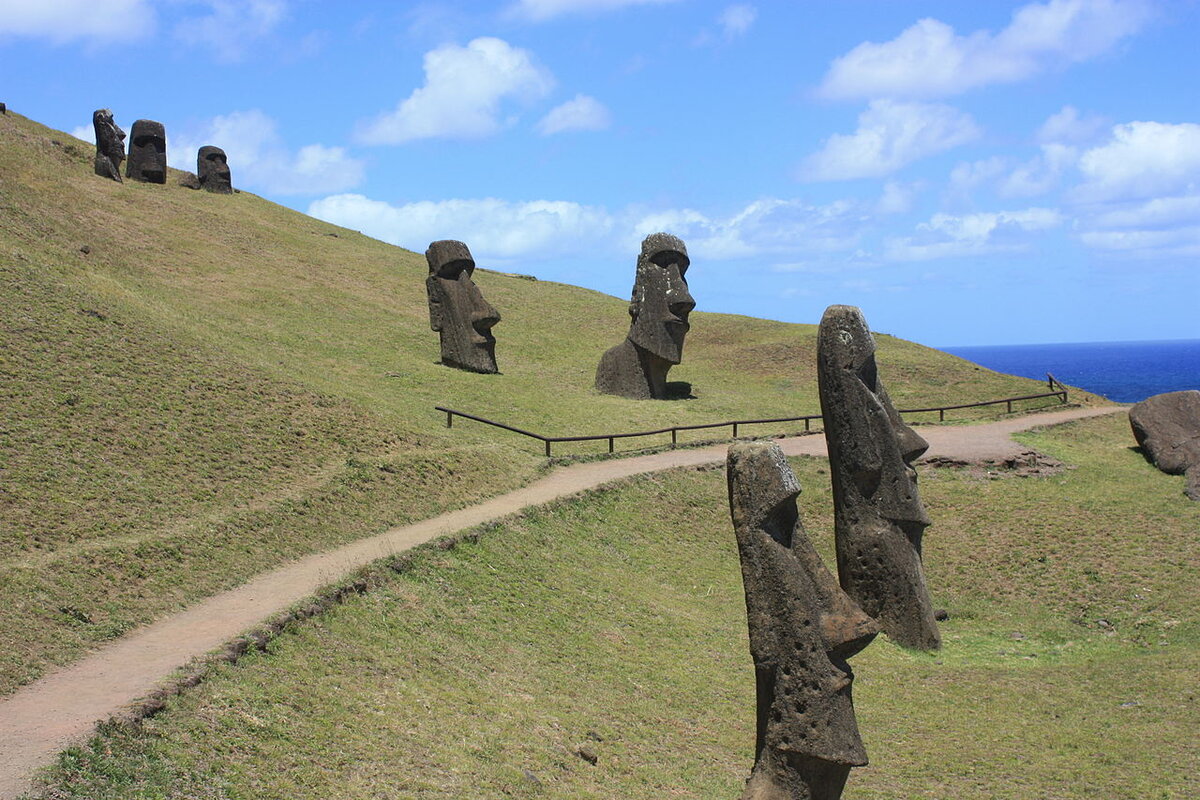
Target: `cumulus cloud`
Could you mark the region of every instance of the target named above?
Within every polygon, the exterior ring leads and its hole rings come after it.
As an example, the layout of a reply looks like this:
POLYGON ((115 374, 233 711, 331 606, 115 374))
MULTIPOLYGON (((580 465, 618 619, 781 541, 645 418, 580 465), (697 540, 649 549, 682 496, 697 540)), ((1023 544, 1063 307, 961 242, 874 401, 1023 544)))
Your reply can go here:
POLYGON ((594 98, 578 93, 574 98, 552 109, 537 125, 537 130, 543 135, 574 131, 593 131, 607 129, 611 123, 611 116, 607 108, 594 98))
POLYGON ((1200 181, 1200 124, 1190 123, 1175 124, 1137 121, 1113 126, 1110 141, 1082 153, 1078 165, 1085 182, 1072 193, 1077 199, 1095 201, 1141 198, 1173 194, 1200 181))
POLYGON ((600 13, 612 11, 631 6, 676 2, 678 0, 519 0, 509 8, 510 15, 535 22, 541 22, 561 16, 580 13, 600 13))
POLYGON ((360 160, 350 157, 342 147, 331 147, 311 143, 292 152, 279 134, 276 122, 258 109, 220 116, 168 140, 168 157, 172 166, 181 169, 196 170, 196 151, 202 145, 216 145, 226 152, 235 185, 279 195, 302 195, 344 191, 361 183, 364 177, 364 165, 360 160))
POLYGON ((23 0, 0 0, 0 39, 10 36, 46 39, 56 44, 80 41, 102 44, 126 42, 143 38, 154 30, 156 23, 155 11, 149 0, 55 0, 51 2, 23 0))
POLYGON ((882 193, 876 204, 876 211, 881 214, 896 214, 908 212, 912 207, 917 188, 916 184, 905 184, 894 181, 889 181, 884 184, 882 193))
POLYGON ((526 102, 542 98, 553 88, 554 80, 550 73, 538 64, 531 53, 492 36, 473 39, 464 47, 453 44, 445 45, 424 54, 425 85, 417 89, 395 109, 360 127, 358 139, 366 144, 397 144, 424 138, 482 138, 498 132, 504 124, 500 117, 502 101, 509 99, 526 102))
POLYGON ((232 62, 240 60, 253 42, 270 33, 286 17, 287 3, 283 0, 204 0, 203 5, 208 6, 208 14, 187 17, 179 21, 172 32, 176 38, 190 45, 205 49, 216 57, 218 61, 232 62))
POLYGON ((718 23, 721 27, 723 37, 728 41, 746 34, 757 18, 757 10, 754 6, 747 4, 735 4, 724 9, 718 18, 718 23))
POLYGON ((1028 246, 1031 235, 1047 231, 1063 224, 1063 216, 1058 210, 1046 208, 1030 208, 1016 211, 984 212, 964 215, 936 214, 927 222, 918 224, 914 236, 888 239, 885 243, 886 258, 898 261, 917 261, 951 257, 958 257, 1024 249, 1028 246))
POLYGON ((1025 80, 1045 70, 1091 59, 1110 51, 1118 42, 1140 30, 1150 17, 1149 4, 1143 0, 1050 0, 1044 3, 1031 3, 1016 10, 1009 25, 997 33, 981 30, 961 36, 948 24, 932 18, 921 19, 888 43, 865 42, 833 61, 818 91, 822 96, 835 99, 885 97, 931 98, 955 95, 987 85, 1025 80))
POLYGON ((1077 108, 1067 104, 1058 112, 1048 118, 1038 130, 1036 137, 1040 143, 1081 144, 1097 138, 1108 126, 1108 122, 1104 117, 1097 115, 1081 116, 1077 108))
POLYGON ((810 181, 823 181, 885 176, 916 160, 962 145, 979 137, 981 132, 971 116, 946 105, 900 102, 885 99, 872 101, 858 117, 858 129, 852 134, 835 134, 825 141, 822 149, 806 158, 800 168, 800 178, 810 181))

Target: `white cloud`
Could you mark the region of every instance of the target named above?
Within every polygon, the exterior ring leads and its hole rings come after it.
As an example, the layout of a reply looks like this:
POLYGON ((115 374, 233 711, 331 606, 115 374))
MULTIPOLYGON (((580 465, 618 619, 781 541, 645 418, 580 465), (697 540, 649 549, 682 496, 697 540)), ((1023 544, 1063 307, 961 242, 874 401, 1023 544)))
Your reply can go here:
POLYGON ((565 201, 512 202, 494 198, 424 201, 395 206, 355 194, 342 194, 315 201, 307 210, 310 215, 422 253, 430 242, 442 239, 456 239, 466 242, 478 260, 503 262, 519 258, 536 259, 577 254, 580 249, 601 244, 613 229, 614 220, 605 210, 565 201))
POLYGON ((71 135, 77 138, 93 144, 95 143, 95 132, 94 125, 90 124, 75 127, 70 131, 71 135))
POLYGON ((1047 119, 1037 133, 1037 141, 1044 143, 1079 144, 1095 139, 1108 126, 1108 122, 1104 117, 1097 115, 1081 116, 1075 107, 1066 105, 1058 112, 1047 119))
POLYGON ((918 159, 950 149, 978 138, 981 131, 969 115, 946 105, 898 102, 890 100, 874 100, 859 116, 857 130, 852 134, 835 134, 826 140, 821 150, 806 158, 800 167, 800 178, 811 181, 822 181, 885 176, 918 159))
POLYGON ((612 11, 631 6, 674 2, 678 0, 519 0, 508 9, 511 15, 539 23, 560 16, 579 13, 599 13, 612 11))
POLYGON ((1045 208, 1030 208, 1016 211, 984 212, 959 216, 942 213, 935 214, 928 222, 917 224, 915 236, 888 239, 885 243, 886 256, 891 260, 914 261, 1027 249, 1031 234, 1040 233, 1063 225, 1063 216, 1058 210, 1045 208))
POLYGON ((917 188, 916 184, 905 184, 894 181, 889 181, 884 184, 882 193, 876 204, 876 211, 881 214, 895 214, 909 212, 912 207, 917 188))
POLYGON ((223 149, 227 155, 235 187, 251 188, 271 194, 286 195, 318 194, 343 191, 361 183, 364 177, 364 166, 360 160, 348 156, 344 148, 309 144, 292 153, 280 135, 275 121, 259 110, 249 110, 216 117, 204 124, 168 140, 168 159, 178 169, 196 170, 196 151, 202 145, 214 145, 223 149))
POLYGON ((482 138, 498 132, 504 124, 500 118, 500 105, 503 100, 531 101, 546 96, 555 83, 550 73, 536 63, 530 52, 512 46, 499 38, 481 37, 473 40, 464 47, 448 44, 426 53, 424 59, 425 85, 417 89, 393 111, 382 115, 362 127, 357 138, 367 144, 397 144, 423 138, 482 138))
POLYGON ((47 39, 56 44, 82 40, 97 43, 113 43, 133 41, 144 37, 153 31, 156 25, 155 12, 149 0, 0 0, 0 39, 11 36, 47 39))
POLYGON ((1084 152, 1079 160, 1079 168, 1085 181, 1072 194, 1081 201, 1097 201, 1142 198, 1175 193, 1200 181, 1200 124, 1190 123, 1175 124, 1137 121, 1113 126, 1111 139, 1107 143, 1084 152))
POLYGON ((818 91, 827 98, 910 97, 939 97, 950 96, 987 85, 1025 80, 1045 70, 1092 59, 1112 49, 1119 41, 1137 32, 1150 17, 1148 2, 1141 0, 1050 0, 1045 3, 1031 3, 1016 10, 1009 25, 995 34, 983 29, 964 36, 937 19, 921 19, 892 40, 884 43, 865 42, 833 61, 818 91))
POLYGON ((732 5, 724 9, 717 19, 721 27, 723 37, 728 41, 746 34, 757 18, 757 9, 753 6, 745 3, 732 5))
POLYGON ((1003 197, 1029 197, 1047 193, 1058 186, 1063 173, 1077 162, 1079 155, 1078 148, 1062 144, 1053 143, 1041 145, 1041 154, 1026 162, 1017 166, 1013 171, 999 182, 997 189, 998 194, 1003 197))
POLYGON ((240 60, 253 41, 269 34, 286 17, 287 5, 286 0, 202 0, 209 10, 206 15, 184 18, 174 28, 175 37, 190 45, 202 48, 213 54, 219 61, 230 62, 240 60))
POLYGON ((611 116, 607 108, 594 98, 578 93, 574 98, 552 109, 537 125, 537 130, 543 135, 574 131, 593 131, 607 129, 611 123, 611 116))
POLYGON ((1167 230, 1097 231, 1086 231, 1080 234, 1080 241, 1087 247, 1116 255, 1142 259, 1156 259, 1200 256, 1200 224, 1167 230))
POLYGON ((1193 193, 1185 195, 1155 198, 1146 201, 1120 204, 1107 208, 1082 220, 1079 240, 1091 249, 1111 254, 1142 259, 1157 259, 1200 256, 1200 194, 1193 193))

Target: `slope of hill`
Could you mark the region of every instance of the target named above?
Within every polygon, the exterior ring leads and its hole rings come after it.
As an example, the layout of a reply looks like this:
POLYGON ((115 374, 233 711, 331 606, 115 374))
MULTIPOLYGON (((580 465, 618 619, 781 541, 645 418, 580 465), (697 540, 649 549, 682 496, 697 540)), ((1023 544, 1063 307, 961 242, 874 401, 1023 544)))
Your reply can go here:
MULTIPOLYGON (((625 302, 588 290, 479 270, 476 281, 505 318, 497 330, 501 375, 480 376, 441 367, 426 311, 424 257, 302 215, 245 192, 223 197, 179 187, 173 170, 166 186, 111 182, 92 175, 91 146, 11 112, 0 117, 0 358, 3 377, 0 451, 0 692, 6 692, 92 645, 280 561, 519 485, 546 466, 534 443, 473 424, 447 431, 432 405, 444 404, 554 435, 650 428, 670 424, 815 413, 814 327, 696 312, 685 362, 670 377, 693 383, 695 399, 675 402, 636 402, 595 394, 590 384, 600 353, 625 335, 625 302)), ((1037 383, 987 371, 929 348, 881 335, 881 361, 898 404, 961 402, 1037 391, 1037 383)))

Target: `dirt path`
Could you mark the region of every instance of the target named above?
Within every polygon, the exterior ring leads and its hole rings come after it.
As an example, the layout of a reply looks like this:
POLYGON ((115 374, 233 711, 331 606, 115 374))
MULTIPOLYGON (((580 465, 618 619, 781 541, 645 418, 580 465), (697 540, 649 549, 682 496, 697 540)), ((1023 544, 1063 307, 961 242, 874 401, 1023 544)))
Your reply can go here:
MULTIPOLYGON (((388 531, 328 552, 313 555, 260 575, 242 586, 199 602, 185 611, 138 630, 0 700, 0 798, 6 800, 28 790, 31 773, 52 762, 59 751, 89 735, 96 723, 149 693, 159 681, 192 658, 215 649, 252 626, 304 598, 363 564, 436 538, 620 478, 669 468, 723 461, 727 443, 702 448, 668 451, 643 456, 578 464, 559 469, 532 484, 474 506, 388 531)), ((969 461, 998 460, 1024 450, 1009 438, 1010 433, 1118 411, 1120 407, 1067 409, 978 425, 919 428, 930 444, 928 455, 969 461)), ((788 455, 826 455, 824 436, 812 435, 779 440, 788 455)))

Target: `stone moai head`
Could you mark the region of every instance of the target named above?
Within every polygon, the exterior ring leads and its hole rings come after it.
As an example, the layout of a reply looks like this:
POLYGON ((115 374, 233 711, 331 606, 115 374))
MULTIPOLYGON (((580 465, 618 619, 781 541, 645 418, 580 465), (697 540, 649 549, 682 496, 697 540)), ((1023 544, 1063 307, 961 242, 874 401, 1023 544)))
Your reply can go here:
POLYGON ((859 308, 836 305, 828 307, 820 324, 818 336, 818 382, 825 434, 829 453, 835 513, 836 548, 841 585, 866 613, 877 619, 888 636, 904 647, 927 650, 939 648, 940 640, 921 562, 922 535, 930 521, 919 496, 913 461, 926 451, 928 444, 900 418, 880 380, 875 359, 875 343, 859 308))
POLYGON ((122 182, 120 167, 125 158, 124 140, 127 134, 115 123, 111 109, 99 109, 94 112, 93 119, 96 147, 94 163, 94 171, 96 175, 109 178, 118 182, 122 182))
POLYGON ((167 171, 166 144, 165 128, 161 123, 152 120, 138 119, 132 126, 126 177, 142 182, 165 184, 167 171))
POLYGON ((799 518, 796 501, 801 489, 778 444, 746 441, 730 447, 727 459, 729 505, 742 567, 751 653, 755 668, 757 696, 756 759, 742 799, 839 798, 851 767, 868 763, 858 730, 851 697, 852 672, 846 660, 869 644, 880 629, 839 586, 814 549, 799 518))
POLYGON ((679 364, 682 359, 683 342, 689 329, 688 316, 695 306, 685 278, 690 262, 684 242, 677 237, 666 233, 654 233, 645 238, 638 258, 636 276, 629 309, 631 325, 628 335, 629 340, 668 364, 679 364))
POLYGON ((232 194, 233 190, 231 183, 231 175, 225 152, 220 148, 213 146, 204 146, 199 149, 197 156, 197 177, 201 188, 214 193, 232 194))
POLYGON ((495 338, 490 330, 500 321, 500 315, 484 298, 472 279, 475 263, 466 245, 460 241, 444 240, 432 242, 426 252, 429 274, 426 281, 431 327, 440 334, 442 364, 480 373, 498 373, 495 357, 495 338))

